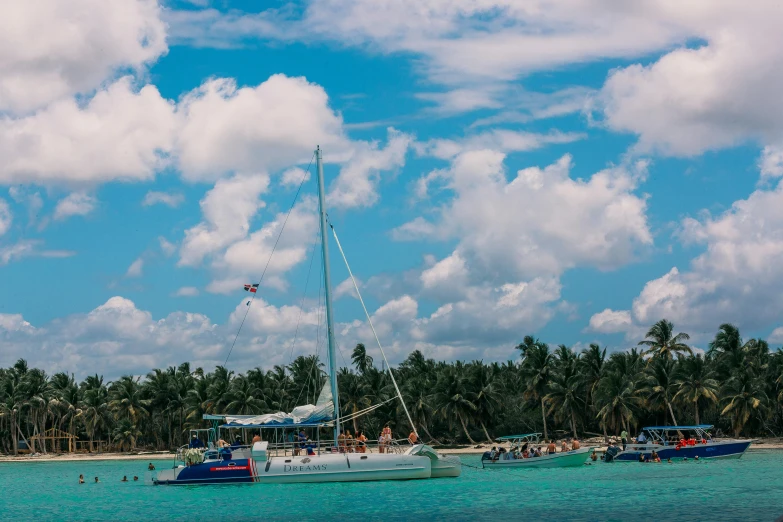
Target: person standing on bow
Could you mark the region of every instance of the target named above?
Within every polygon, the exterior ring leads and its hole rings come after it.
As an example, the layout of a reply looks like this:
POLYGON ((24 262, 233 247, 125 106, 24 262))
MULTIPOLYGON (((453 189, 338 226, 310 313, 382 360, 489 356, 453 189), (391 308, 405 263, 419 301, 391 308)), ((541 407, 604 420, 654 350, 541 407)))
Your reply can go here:
POLYGON ((628 435, 627 430, 623 429, 620 435, 623 448, 623 452, 624 450, 625 452, 628 439, 628 435))

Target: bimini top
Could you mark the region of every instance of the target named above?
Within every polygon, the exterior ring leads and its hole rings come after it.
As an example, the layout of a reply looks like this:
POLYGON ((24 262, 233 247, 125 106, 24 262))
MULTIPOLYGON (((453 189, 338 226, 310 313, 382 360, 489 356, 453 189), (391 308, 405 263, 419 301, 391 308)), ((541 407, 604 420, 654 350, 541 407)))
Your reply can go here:
POLYGON ((714 425, 694 425, 692 426, 668 426, 646 427, 642 428, 642 430, 672 431, 687 430, 703 430, 701 431, 712 429, 714 425))
POLYGON ((542 434, 540 433, 531 433, 527 434, 517 435, 512 435, 495 438, 499 441, 511 440, 515 440, 529 438, 534 437, 539 438, 542 434))

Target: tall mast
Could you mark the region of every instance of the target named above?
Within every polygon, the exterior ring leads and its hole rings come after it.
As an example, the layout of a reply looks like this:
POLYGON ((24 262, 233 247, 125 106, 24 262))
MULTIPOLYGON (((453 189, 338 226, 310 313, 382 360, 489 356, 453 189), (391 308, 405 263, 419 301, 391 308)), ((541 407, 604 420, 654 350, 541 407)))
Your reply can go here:
POLYGON ((337 382, 336 355, 334 336, 333 313, 332 308, 328 242, 323 171, 321 151, 319 145, 316 150, 320 223, 321 240, 324 274, 325 301, 326 309, 328 345, 328 355, 331 387, 335 414, 334 441, 336 447, 338 444, 338 438, 340 431, 340 421, 339 392, 337 382))

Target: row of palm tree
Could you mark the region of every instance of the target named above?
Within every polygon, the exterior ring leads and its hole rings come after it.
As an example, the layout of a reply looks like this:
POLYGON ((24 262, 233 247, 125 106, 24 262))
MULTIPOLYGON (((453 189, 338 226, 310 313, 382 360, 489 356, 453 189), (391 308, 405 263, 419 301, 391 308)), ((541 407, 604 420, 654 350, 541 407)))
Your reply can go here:
MULTIPOLYGON (((734 436, 774 435, 783 432, 783 350, 771 352, 766 342, 759 339, 744 341, 735 325, 722 324, 705 354, 695 354, 685 333, 674 333, 673 323, 661 319, 635 348, 607 355, 607 350, 594 343, 579 351, 564 345, 554 347, 528 335, 516 348, 519 358, 502 363, 434 361, 415 350, 393 371, 418 433, 437 444, 470 443, 517 432, 540 432, 547 438, 570 436, 607 436, 623 429, 633 432, 645 424, 709 423, 734 436)), ((326 380, 323 365, 316 356, 299 356, 288 365, 237 373, 219 365, 211 372, 185 364, 150 371, 144 378, 124 376, 110 383, 97 374, 78 382, 68 373, 47 374, 21 360, 8 369, 0 369, 0 452, 16 453, 22 440, 31 451, 61 450, 36 443, 36 435, 53 428, 75 435, 92 449, 95 441, 105 441, 116 450, 172 449, 186 442, 188 429, 205 426, 201 416, 208 413, 253 414, 291 410, 296 406, 314 402, 326 380)), ((375 404, 376 409, 350 420, 346 428, 375 435, 387 424, 404 434, 411 429, 387 372, 378 369, 362 343, 352 351, 353 368, 342 368, 338 374, 342 414, 355 415, 375 404)))

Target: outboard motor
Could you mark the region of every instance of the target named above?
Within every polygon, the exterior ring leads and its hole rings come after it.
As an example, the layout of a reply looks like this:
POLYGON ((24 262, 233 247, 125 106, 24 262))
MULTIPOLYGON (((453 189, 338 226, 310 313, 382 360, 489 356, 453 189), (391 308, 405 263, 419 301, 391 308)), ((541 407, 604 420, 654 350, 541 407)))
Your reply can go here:
POLYGON ((482 456, 481 459, 482 460, 491 460, 491 452, 489 451, 485 451, 482 456))

